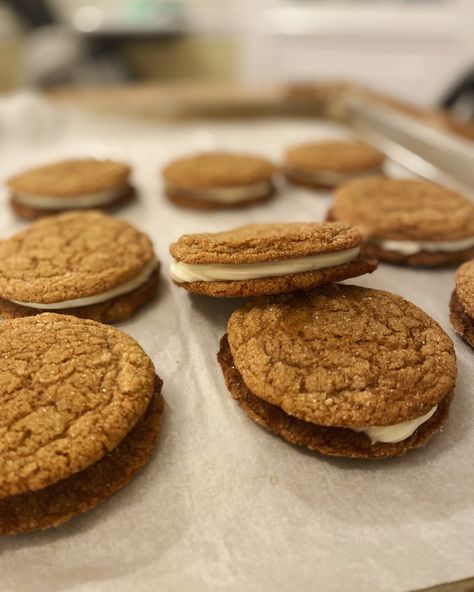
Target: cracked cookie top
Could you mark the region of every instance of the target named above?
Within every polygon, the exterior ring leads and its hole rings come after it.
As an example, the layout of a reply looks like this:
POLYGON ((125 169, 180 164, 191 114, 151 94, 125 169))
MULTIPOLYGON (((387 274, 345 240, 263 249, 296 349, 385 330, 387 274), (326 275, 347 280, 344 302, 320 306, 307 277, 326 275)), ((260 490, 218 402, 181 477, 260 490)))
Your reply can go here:
POLYGON ((63 197, 72 197, 83 194, 99 192, 126 184, 130 171, 130 167, 123 163, 110 160, 99 160, 91 158, 85 159, 71 159, 31 169, 8 179, 7 184, 13 191, 43 195, 63 197))
POLYGON ((110 326, 69 316, 46 313, 37 316, 6 321, 0 323, 0 498, 46 487, 83 469, 102 458, 121 441, 143 414, 152 396, 154 384, 154 369, 151 360, 133 338, 110 326))
POLYGON ((460 194, 432 182, 416 180, 389 179, 381 177, 371 177, 348 182, 336 191, 331 212, 333 218, 345 221, 363 228, 368 235, 375 238, 424 241, 453 240, 474 237, 474 205, 460 194))
POLYGON ((228 340, 235 365, 246 385, 253 394, 281 408, 290 415, 319 425, 349 427, 385 426, 422 416, 441 401, 455 387, 456 363, 452 341, 437 323, 416 306, 397 295, 382 291, 350 285, 332 284, 310 293, 261 299, 237 309, 228 321, 228 340))
POLYGON ((274 165, 267 159, 253 155, 222 152, 207 152, 184 157, 174 161, 164 168, 162 172, 165 181, 171 185, 181 188, 218 188, 252 184, 269 179, 276 170, 274 165))
POLYGON ((286 166, 310 171, 317 170, 338 173, 354 173, 381 167, 385 158, 383 154, 365 143, 357 141, 322 141, 307 143, 291 147, 286 151, 285 162, 286 166))
POLYGON ((0 242, 0 297, 21 302, 52 303, 99 294, 117 286, 137 276, 154 257, 152 243, 146 235, 125 222, 95 211, 66 213, 66 214, 45 218, 32 224, 26 229, 7 239, 0 242))
POLYGON ((467 262, 460 266, 456 274, 456 286, 455 288, 457 296, 465 310, 470 317, 474 317, 474 260, 467 262))
POLYGON ((359 246, 362 240, 359 231, 347 224, 340 223, 283 223, 253 224, 240 227, 224 232, 183 235, 178 241, 170 246, 170 253, 178 261, 193 264, 221 263, 228 264, 263 262, 301 257, 350 249, 359 246))

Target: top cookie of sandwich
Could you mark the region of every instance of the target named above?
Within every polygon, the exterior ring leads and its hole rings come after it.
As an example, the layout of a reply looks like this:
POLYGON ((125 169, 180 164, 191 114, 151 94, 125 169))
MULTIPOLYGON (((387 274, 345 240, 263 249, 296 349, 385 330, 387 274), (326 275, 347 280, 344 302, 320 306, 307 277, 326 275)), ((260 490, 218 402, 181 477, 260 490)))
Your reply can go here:
POLYGON ((378 168, 382 165, 385 158, 383 154, 364 143, 356 141, 321 141, 302 144, 289 148, 286 153, 285 160, 285 165, 301 170, 318 170, 337 173, 355 173, 378 168))
POLYGON ((470 317, 474 318, 474 260, 471 260, 460 266, 456 274, 456 281, 455 292, 464 309, 470 317))
POLYGON ((0 498, 40 489, 65 478, 91 465, 103 457, 121 441, 143 414, 152 396, 154 385, 154 370, 152 362, 135 340, 118 330, 96 322, 63 315, 45 314, 37 316, 1 322, 0 328, 0 498))
POLYGON ((267 179, 272 176, 275 171, 274 165, 266 159, 252 155, 221 152, 208 152, 181 158, 171 163, 163 169, 162 173, 165 180, 169 185, 179 188, 188 189, 196 189, 219 188, 253 184, 267 179))
POLYGON ((388 239, 430 241, 436 240, 445 241, 474 237, 474 205, 460 194, 434 183, 426 181, 390 179, 379 177, 370 177, 349 182, 336 191, 331 215, 332 219, 343 220, 362 228, 371 237, 388 239))
POLYGON ((72 197, 85 194, 98 192, 126 184, 131 168, 126 164, 110 160, 100 160, 88 158, 86 159, 72 159, 30 169, 7 180, 8 185, 12 191, 43 195, 62 197, 72 197))
POLYGON ((245 305, 234 312, 228 321, 228 341, 235 366, 252 394, 283 409, 287 414, 318 425, 348 427, 387 426, 416 418, 428 412, 453 390, 456 376, 456 363, 452 341, 436 322, 416 306, 397 295, 382 291, 354 286, 333 284, 309 293, 261 299, 245 305))
POLYGON ((115 287, 137 276, 154 258, 152 243, 146 235, 125 222, 94 211, 86 211, 45 218, 32 224, 26 229, 0 242, 0 297, 14 301, 24 302, 53 303, 99 294, 115 287))
POLYGON ((175 243, 170 246, 170 252, 177 261, 194 264, 221 263, 225 264, 252 263, 281 260, 281 259, 301 257, 322 253, 340 251, 357 247, 361 241, 360 233, 354 228, 344 223, 282 223, 252 224, 221 232, 184 235, 175 243))

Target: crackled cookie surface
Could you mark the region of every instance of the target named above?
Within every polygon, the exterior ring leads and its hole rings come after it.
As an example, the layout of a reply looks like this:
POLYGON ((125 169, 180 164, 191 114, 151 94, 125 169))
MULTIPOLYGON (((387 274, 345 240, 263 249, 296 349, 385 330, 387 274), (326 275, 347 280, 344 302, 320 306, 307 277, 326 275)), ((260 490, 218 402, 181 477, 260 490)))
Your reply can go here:
POLYGON ((0 315, 7 318, 32 314, 46 309, 63 311, 83 316, 111 322, 126 318, 140 305, 151 298, 156 290, 159 264, 154 254, 152 244, 148 236, 126 223, 95 211, 62 214, 46 218, 34 223, 25 230, 0 243, 0 315), (111 304, 115 305, 115 314, 110 314, 111 304))
POLYGON ((139 345, 129 336, 109 326, 64 315, 45 314, 34 317, 1 322, 0 327, 0 498, 41 489, 68 477, 100 460, 122 440, 145 412, 154 391, 155 374, 152 362, 139 345))
POLYGON ((380 174, 384 159, 384 155, 367 144, 357 141, 332 140, 306 143, 288 148, 285 157, 284 171, 287 178, 296 183, 311 187, 334 187, 350 179, 361 175, 374 174, 380 174))
POLYGON ((229 389, 240 399, 251 396, 277 407, 288 417, 319 426, 351 429, 351 439, 365 439, 365 448, 370 442, 366 434, 356 431, 397 426, 415 420, 414 434, 419 433, 416 423, 421 417, 420 425, 440 426, 455 384, 456 368, 453 344, 441 327, 425 313, 399 296, 387 292, 346 285, 329 285, 310 293, 263 299, 248 304, 233 312, 228 323, 228 346, 224 343, 220 354, 229 389), (242 383, 249 392, 243 397, 241 389, 242 383))
POLYGON ((272 196, 275 190, 272 179, 276 169, 274 165, 266 159, 255 155, 224 152, 206 152, 177 159, 164 168, 162 173, 165 184, 165 192, 169 200, 181 206, 199 209, 211 209, 239 207, 261 202, 272 196))
POLYGON ((7 184, 11 191, 11 205, 18 215, 26 219, 30 219, 67 210, 82 209, 95 207, 100 208, 108 208, 133 198, 135 193, 128 180, 130 173, 130 168, 127 164, 110 160, 99 160, 91 158, 66 160, 27 170, 7 180, 7 184))
POLYGON ((329 217, 334 220, 343 220, 361 228, 368 240, 364 250, 367 254, 389 262, 431 266, 451 264, 469 259, 474 255, 474 205, 460 194, 436 184, 426 181, 374 178, 355 180, 343 186, 336 192, 333 206, 329 217))
POLYGON ((373 271, 376 267, 376 261, 359 256, 360 234, 356 229, 342 223, 275 223, 249 225, 223 232, 185 235, 169 247, 174 260, 170 269, 175 283, 192 292, 222 297, 231 296, 252 296, 284 293, 310 289, 315 286, 373 271))
POLYGON ((88 320, 53 314, 43 314, 33 318, 6 321, 0 325, 0 482, 0 535, 9 535, 57 526, 104 501, 122 488, 151 457, 159 432, 164 403, 161 393, 162 381, 155 373, 151 360, 134 340, 116 329, 88 320))
POLYGON ((450 319, 452 324, 455 329, 465 340, 469 344, 474 348, 474 261, 469 261, 460 266, 456 274, 455 288, 452 294, 450 304, 450 319))

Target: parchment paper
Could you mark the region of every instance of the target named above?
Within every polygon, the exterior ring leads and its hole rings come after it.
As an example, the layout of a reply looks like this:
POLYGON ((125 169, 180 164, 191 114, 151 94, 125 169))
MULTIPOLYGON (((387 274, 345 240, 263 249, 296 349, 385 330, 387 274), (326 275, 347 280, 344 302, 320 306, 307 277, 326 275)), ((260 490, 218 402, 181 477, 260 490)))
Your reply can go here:
MULTIPOLYGON (((127 488, 99 508, 53 531, 0 539, 0 591, 5 592, 80 592, 214 591, 400 591, 414 589, 474 575, 474 407, 472 389, 474 375, 473 352, 455 336, 448 321, 448 302, 455 271, 417 271, 381 265, 374 274, 350 282, 400 293, 432 315, 454 339, 460 371, 448 426, 423 449, 398 459, 375 462, 330 459, 298 449, 260 429, 239 408, 227 392, 215 355, 229 315, 239 302, 190 296, 170 283, 168 245, 182 233, 223 230, 247 222, 322 220, 329 203, 329 195, 287 187, 273 203, 236 212, 196 213, 171 206, 163 199, 158 170, 167 160, 195 149, 222 148, 254 151, 278 159, 286 145, 306 139, 348 133, 322 122, 305 120, 260 120, 171 124, 112 120, 56 109, 32 96, 22 96, 0 103, 1 178, 27 166, 60 157, 93 154, 127 159, 134 167, 134 178, 141 200, 116 214, 151 234, 164 268, 158 299, 119 327, 134 336, 151 356, 163 381, 167 404, 161 437, 151 463, 127 488)), ((4 238, 23 226, 9 213, 5 191, 2 196, 0 230, 4 238)))

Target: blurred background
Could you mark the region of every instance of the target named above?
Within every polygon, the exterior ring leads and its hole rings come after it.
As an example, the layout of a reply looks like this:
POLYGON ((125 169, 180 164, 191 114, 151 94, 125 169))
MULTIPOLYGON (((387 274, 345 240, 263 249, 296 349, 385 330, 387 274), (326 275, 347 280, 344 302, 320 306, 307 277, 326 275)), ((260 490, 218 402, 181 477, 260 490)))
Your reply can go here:
POLYGON ((474 89, 474 0, 0 0, 0 92, 21 88, 114 85, 132 82, 149 83, 179 81, 264 84, 301 82, 325 79, 352 80, 420 105, 457 104, 457 112, 471 118, 474 89))

